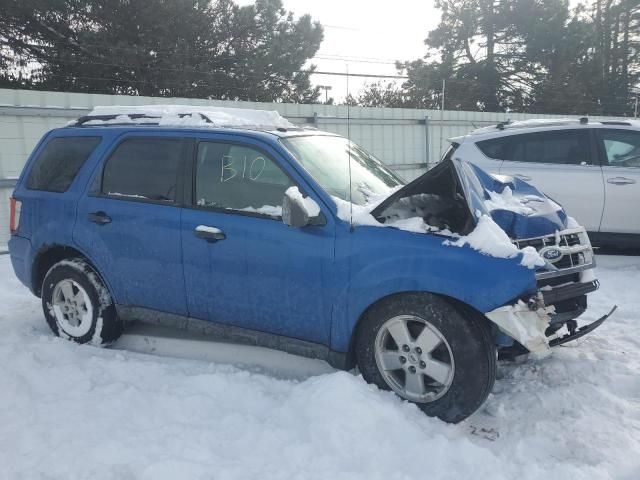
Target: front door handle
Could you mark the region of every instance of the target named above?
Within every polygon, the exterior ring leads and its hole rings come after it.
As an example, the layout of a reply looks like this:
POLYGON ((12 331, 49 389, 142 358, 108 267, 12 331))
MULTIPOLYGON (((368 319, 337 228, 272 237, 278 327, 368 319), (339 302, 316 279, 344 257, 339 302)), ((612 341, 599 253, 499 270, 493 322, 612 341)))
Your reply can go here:
POLYGON ((226 239, 226 236, 223 231, 215 227, 203 225, 200 225, 195 228, 194 233, 196 237, 203 239, 209 242, 215 242, 226 239))
POLYGON ((637 182, 634 180, 629 178, 623 177, 614 177, 606 179, 608 180, 606 181, 611 184, 618 185, 623 185, 634 184, 637 182))
POLYGON ((90 221, 99 225, 104 225, 109 223, 113 220, 106 213, 102 211, 97 211, 99 212, 93 212, 88 214, 89 221, 90 221))
POLYGON ((514 177, 516 177, 521 180, 526 181, 531 181, 532 179, 532 177, 526 175, 520 174, 515 174, 514 177))

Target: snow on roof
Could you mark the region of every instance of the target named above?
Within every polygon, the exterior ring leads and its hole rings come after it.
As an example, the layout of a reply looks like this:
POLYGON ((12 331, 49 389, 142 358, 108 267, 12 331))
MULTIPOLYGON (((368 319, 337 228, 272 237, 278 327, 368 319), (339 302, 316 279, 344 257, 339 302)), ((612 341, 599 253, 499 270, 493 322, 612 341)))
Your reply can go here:
POLYGON ((275 111, 208 106, 178 105, 147 105, 143 106, 97 106, 89 113, 88 117, 98 117, 113 116, 113 119, 95 119, 86 121, 82 125, 100 125, 118 123, 149 123, 150 118, 162 126, 232 127, 246 127, 274 129, 281 128, 292 128, 296 126, 275 111), (142 116, 143 118, 132 119, 129 115, 142 116))

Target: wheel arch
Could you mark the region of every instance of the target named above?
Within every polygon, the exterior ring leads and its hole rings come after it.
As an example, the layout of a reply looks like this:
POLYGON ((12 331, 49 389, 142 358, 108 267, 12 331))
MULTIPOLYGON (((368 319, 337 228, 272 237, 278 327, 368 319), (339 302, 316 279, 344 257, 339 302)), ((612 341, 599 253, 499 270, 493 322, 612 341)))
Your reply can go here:
POLYGON ((42 293, 42 286, 45 276, 51 267, 62 260, 68 260, 74 258, 80 258, 88 264, 96 274, 108 290, 111 295, 113 295, 113 291, 93 261, 83 252, 74 247, 60 244, 52 244, 45 246, 39 250, 34 258, 31 274, 31 279, 33 288, 33 292, 36 296, 40 297, 42 293))
POLYGON ((349 340, 348 349, 346 356, 346 363, 347 369, 354 368, 356 364, 355 355, 355 348, 358 334, 358 330, 363 320, 373 308, 385 302, 389 302, 406 295, 417 294, 427 294, 435 296, 442 299, 464 315, 471 315, 492 328, 493 323, 481 312, 472 306, 459 299, 437 292, 422 290, 405 290, 391 293, 377 299, 368 305, 361 313, 353 326, 349 340))

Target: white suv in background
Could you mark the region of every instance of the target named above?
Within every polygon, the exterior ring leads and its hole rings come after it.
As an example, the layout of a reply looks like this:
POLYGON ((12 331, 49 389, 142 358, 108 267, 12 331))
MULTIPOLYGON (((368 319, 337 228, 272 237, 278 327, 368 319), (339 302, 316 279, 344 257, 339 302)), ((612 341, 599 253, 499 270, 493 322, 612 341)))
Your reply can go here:
POLYGON ((640 247, 640 121, 613 121, 591 122, 585 118, 577 120, 534 120, 511 123, 507 122, 476 130, 465 136, 449 139, 451 145, 444 158, 453 157, 469 161, 492 173, 517 177, 532 184, 559 203, 587 229, 593 244, 603 246, 640 247))

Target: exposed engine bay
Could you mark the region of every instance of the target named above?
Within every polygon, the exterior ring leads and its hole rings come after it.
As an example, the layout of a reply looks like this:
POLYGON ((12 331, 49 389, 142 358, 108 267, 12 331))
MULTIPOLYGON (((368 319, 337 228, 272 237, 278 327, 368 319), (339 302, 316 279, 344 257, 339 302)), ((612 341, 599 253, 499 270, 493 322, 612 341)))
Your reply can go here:
POLYGON ((427 225, 431 226, 435 230, 445 230, 462 235, 466 235, 473 230, 475 223, 466 200, 455 168, 451 162, 443 162, 429 171, 429 174, 419 178, 388 198, 372 211, 372 215, 379 221, 383 223, 415 217, 421 217, 427 225))

